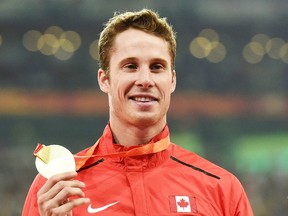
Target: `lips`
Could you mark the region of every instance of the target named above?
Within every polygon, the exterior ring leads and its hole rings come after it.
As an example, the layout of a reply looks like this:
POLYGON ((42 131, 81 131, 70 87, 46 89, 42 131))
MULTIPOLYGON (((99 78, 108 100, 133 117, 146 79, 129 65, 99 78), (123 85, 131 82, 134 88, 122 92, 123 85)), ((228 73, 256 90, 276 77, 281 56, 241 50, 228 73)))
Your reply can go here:
POLYGON ((128 98, 130 99, 137 102, 147 102, 158 101, 158 99, 152 96, 147 96, 148 95, 144 96, 132 96, 128 98))

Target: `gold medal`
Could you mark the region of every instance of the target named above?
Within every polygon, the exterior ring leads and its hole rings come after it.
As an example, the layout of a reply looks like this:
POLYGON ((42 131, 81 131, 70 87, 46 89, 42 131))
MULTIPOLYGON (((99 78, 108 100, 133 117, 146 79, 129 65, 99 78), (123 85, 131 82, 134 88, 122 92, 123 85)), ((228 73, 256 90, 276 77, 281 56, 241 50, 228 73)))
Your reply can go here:
POLYGON ((38 171, 41 175, 48 179, 49 178, 54 175, 66 172, 76 171, 76 166, 73 154, 67 149, 65 147, 58 145, 54 145, 56 144, 46 146, 39 143, 34 152, 34 156, 36 157, 35 164, 38 171))

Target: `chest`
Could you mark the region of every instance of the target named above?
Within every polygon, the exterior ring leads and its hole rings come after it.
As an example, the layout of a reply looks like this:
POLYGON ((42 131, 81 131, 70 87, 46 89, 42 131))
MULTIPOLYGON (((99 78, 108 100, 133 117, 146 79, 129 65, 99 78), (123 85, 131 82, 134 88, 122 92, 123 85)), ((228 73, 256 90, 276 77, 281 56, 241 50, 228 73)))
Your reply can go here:
POLYGON ((123 215, 148 215, 152 216, 157 215, 195 215, 216 216, 224 215, 221 210, 216 206, 221 206, 221 192, 214 179, 206 182, 200 177, 194 176, 192 172, 184 167, 175 167, 167 165, 151 167, 147 168, 146 166, 138 164, 134 166, 123 168, 102 163, 103 165, 82 171, 79 175, 80 180, 85 182, 86 186, 84 190, 85 195, 91 199, 90 205, 82 206, 75 209, 74 215, 123 215))

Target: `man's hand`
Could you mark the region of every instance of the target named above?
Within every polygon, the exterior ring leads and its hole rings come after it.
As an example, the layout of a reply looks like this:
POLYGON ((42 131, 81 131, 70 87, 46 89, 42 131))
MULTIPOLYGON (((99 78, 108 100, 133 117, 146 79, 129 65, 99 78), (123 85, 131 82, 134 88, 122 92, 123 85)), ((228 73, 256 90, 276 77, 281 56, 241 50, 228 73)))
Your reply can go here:
POLYGON ((85 195, 81 189, 85 187, 85 183, 72 179, 77 176, 77 172, 66 172, 68 173, 59 174, 51 177, 47 181, 43 186, 37 193, 38 201, 38 206, 39 212, 41 216, 72 216, 72 209, 76 207, 84 204, 88 204, 90 202, 89 198, 85 198, 85 195), (73 200, 68 198, 73 196, 73 200))

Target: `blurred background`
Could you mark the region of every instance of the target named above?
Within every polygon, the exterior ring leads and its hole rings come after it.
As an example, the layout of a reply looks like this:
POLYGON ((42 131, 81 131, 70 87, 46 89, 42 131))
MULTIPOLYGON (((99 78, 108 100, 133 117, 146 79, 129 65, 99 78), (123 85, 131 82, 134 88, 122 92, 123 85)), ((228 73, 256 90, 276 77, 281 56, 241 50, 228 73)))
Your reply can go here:
POLYGON ((172 141, 201 155, 235 174, 245 187, 256 216, 283 216, 288 214, 288 102, 287 96, 288 84, 288 12, 288 0, 246 0, 242 1, 220 0, 168 0, 164 1, 96 0, 0 0, 0 216, 21 215, 21 210, 30 185, 37 173, 32 153, 38 143, 49 144, 60 144, 67 147, 74 153, 93 144, 101 134, 108 120, 108 112, 106 95, 100 92, 97 82, 98 59, 97 52, 97 39, 104 23, 115 11, 138 10, 144 7, 156 10, 172 24, 177 34, 178 47, 176 64, 177 78, 177 89, 173 96, 168 119, 172 136, 172 141))

